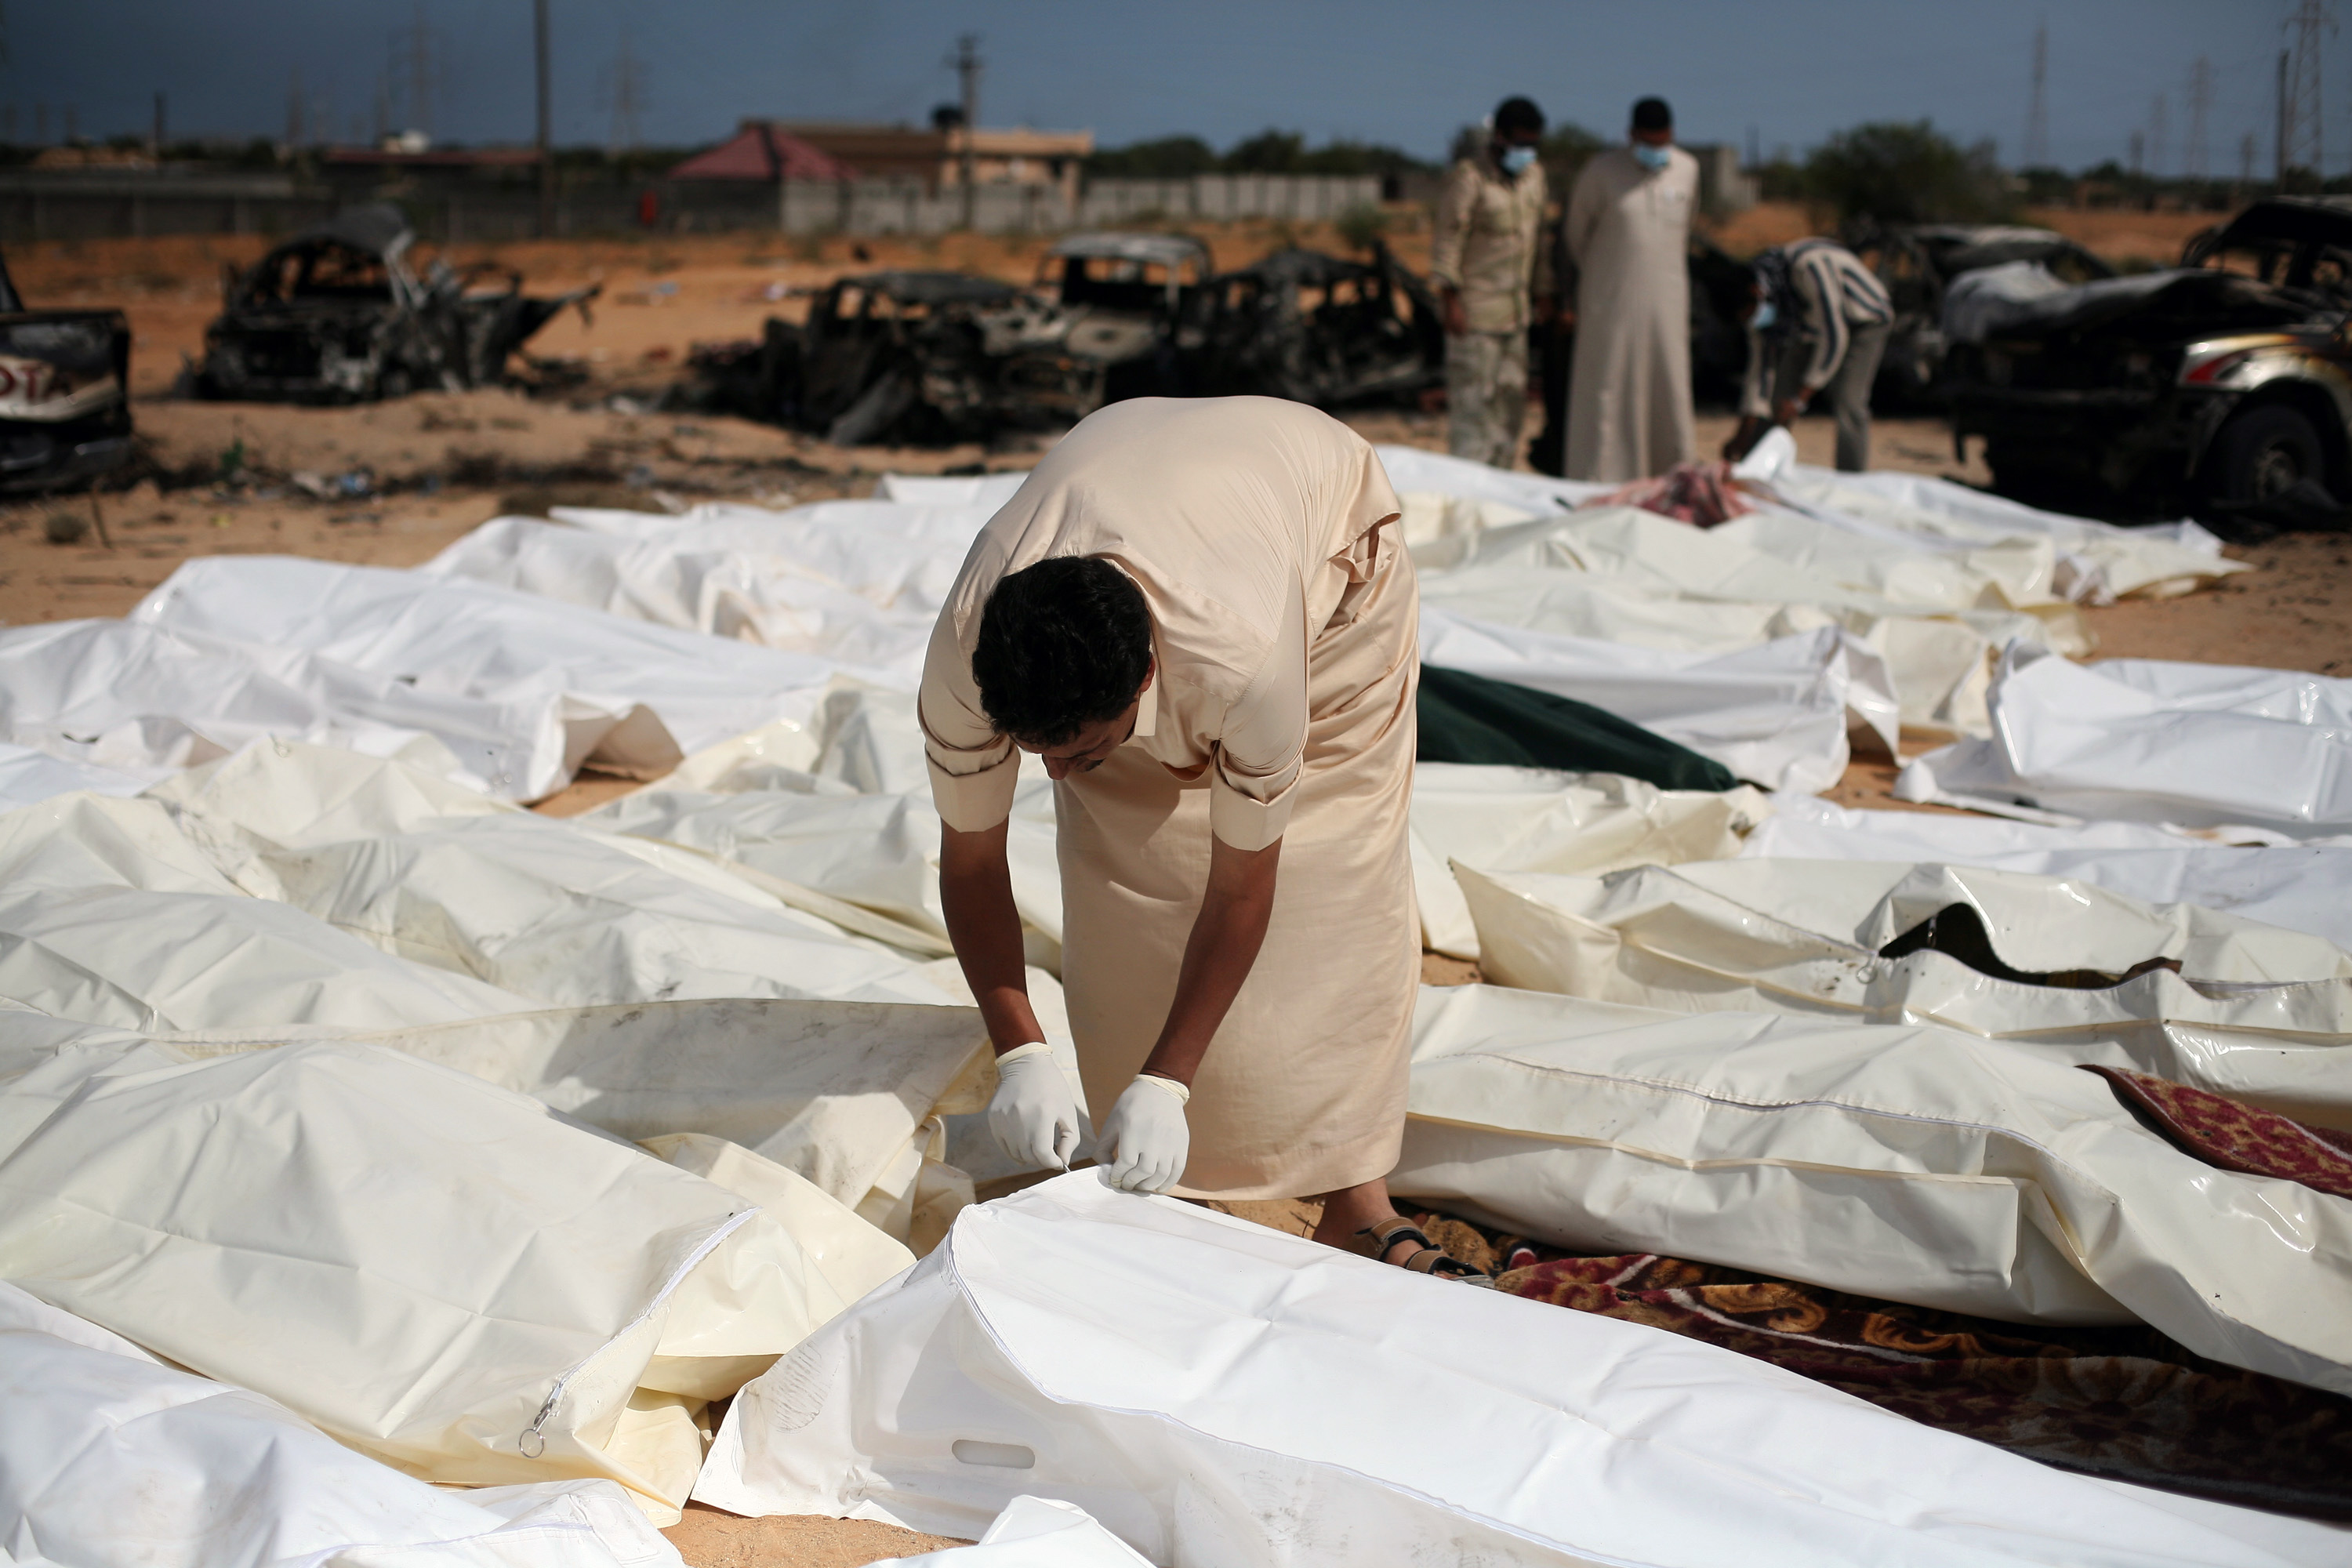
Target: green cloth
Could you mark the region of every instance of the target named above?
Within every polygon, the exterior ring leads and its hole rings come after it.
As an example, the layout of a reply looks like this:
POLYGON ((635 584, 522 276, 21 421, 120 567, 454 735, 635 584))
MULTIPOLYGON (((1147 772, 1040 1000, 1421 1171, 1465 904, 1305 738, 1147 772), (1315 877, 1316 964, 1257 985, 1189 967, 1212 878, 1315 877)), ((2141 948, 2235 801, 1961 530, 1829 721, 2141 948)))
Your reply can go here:
POLYGON ((1420 761, 1543 767, 1577 772, 1608 772, 1642 779, 1662 788, 1719 791, 1734 788, 1737 778, 1724 765, 1591 705, 1553 694, 1461 671, 1423 665, 1421 673, 1417 708, 1420 761))

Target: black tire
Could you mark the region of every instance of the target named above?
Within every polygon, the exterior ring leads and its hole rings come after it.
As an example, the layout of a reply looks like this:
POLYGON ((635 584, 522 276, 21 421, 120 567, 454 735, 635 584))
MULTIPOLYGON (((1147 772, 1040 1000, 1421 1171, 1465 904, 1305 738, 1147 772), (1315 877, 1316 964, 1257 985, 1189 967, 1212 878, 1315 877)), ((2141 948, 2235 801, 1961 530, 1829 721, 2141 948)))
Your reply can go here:
POLYGON ((2273 404, 2243 411, 2231 419, 2218 434, 2207 461, 2205 491, 2210 500, 2229 503, 2256 503, 2281 496, 2305 479, 2326 489, 2328 484, 2325 448, 2312 423, 2295 408, 2273 404))

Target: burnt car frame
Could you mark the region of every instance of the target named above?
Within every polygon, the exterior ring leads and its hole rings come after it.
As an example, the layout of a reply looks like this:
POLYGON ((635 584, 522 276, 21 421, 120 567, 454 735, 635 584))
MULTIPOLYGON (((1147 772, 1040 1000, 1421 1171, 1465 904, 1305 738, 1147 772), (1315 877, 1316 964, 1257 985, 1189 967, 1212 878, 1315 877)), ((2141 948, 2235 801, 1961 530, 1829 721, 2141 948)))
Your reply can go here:
POLYGON ((1951 410, 1956 443, 1981 436, 1997 489, 2013 496, 2154 515, 2187 509, 2218 519, 2272 504, 2306 484, 2336 499, 2352 493, 2352 199, 2290 196, 2260 202, 2189 244, 2180 269, 2072 289, 2016 323, 1990 326, 1979 342, 1955 346, 1951 410))
POLYGON ((123 312, 111 310, 27 310, 0 258, 0 493, 26 493, 93 482, 129 461, 134 446, 127 391, 131 334, 123 312))
POLYGON ((1277 252, 1254 266, 1205 277, 1207 248, 1183 237, 1110 234, 1071 237, 1046 256, 1036 289, 956 272, 889 271, 844 278, 814 292, 804 323, 768 320, 761 342, 698 348, 691 360, 696 377, 676 393, 684 406, 737 413, 819 433, 834 444, 946 444, 1069 426, 1107 403, 1140 395, 1271 395, 1328 406, 1412 395, 1443 381, 1444 344, 1434 303, 1424 284, 1381 248, 1366 263, 1299 249, 1277 252))
POLYGON ((1039 294, 1056 300, 1069 317, 1066 341, 1073 352, 1104 364, 1103 402, 1172 389, 1181 381, 1175 359, 1186 337, 1182 324, 1215 268, 1208 245, 1186 234, 1087 232, 1061 238, 1041 258, 1034 286, 1039 294))
POLYGON ((770 318, 759 342, 699 347, 690 361, 697 378, 677 395, 688 406, 739 414, 821 434, 833 444, 948 444, 1073 422, 1101 405, 1104 362, 1068 348, 1069 318, 1055 304, 1003 281, 950 271, 897 270, 845 277, 816 291, 803 324, 770 318))
POLYGON ((346 209, 332 219, 274 247, 250 268, 225 268, 223 312, 207 329, 205 356, 192 374, 192 391, 206 398, 323 404, 379 400, 419 390, 459 391, 504 379, 508 358, 563 308, 585 309, 601 285, 551 297, 528 296, 515 269, 491 261, 456 268, 438 258, 420 274, 412 260, 416 237, 396 206, 373 204, 346 209))
POLYGON ((1969 273, 2021 261, 2040 265, 2064 284, 2083 284, 2116 276, 2113 267, 2084 247, 2050 229, 2008 225, 1921 224, 1877 226, 1849 230, 1839 240, 1874 269, 1887 289, 1895 312, 1873 391, 1873 406, 1888 411, 1940 406, 1948 395, 1948 346, 1942 330, 1944 302, 1953 281, 1969 273))
POLYGON ((1190 395, 1266 395, 1330 408, 1377 402, 1410 402, 1424 390, 1443 384, 1445 349, 1440 311, 1425 283, 1376 241, 1369 262, 1299 248, 1278 250, 1255 264, 1215 276, 1200 290, 1177 331, 1175 360, 1182 394, 1190 395))

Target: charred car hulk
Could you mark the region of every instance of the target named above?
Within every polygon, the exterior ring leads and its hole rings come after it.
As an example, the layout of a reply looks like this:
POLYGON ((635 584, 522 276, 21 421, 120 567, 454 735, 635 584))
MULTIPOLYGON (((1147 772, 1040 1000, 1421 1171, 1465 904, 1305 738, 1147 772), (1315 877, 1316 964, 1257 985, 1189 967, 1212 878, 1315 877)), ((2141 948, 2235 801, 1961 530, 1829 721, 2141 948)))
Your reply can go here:
POLYGON ((1208 248, 1185 236, 1093 234, 1065 238, 1049 251, 1034 289, 953 272, 885 272, 845 278, 815 292, 804 324, 768 320, 761 341, 698 348, 678 405, 711 412, 732 412, 818 433, 834 444, 936 444, 991 439, 1004 432, 1066 428, 1105 404, 1136 396, 1265 394, 1329 407, 1381 400, 1407 402, 1440 379, 1444 351, 1434 302, 1423 282, 1377 245, 1370 263, 1289 248, 1234 272, 1211 273, 1208 248))
POLYGON ((2322 197, 2265 200, 2190 243, 2180 268, 2067 288, 2046 287, 2025 271, 1981 273, 1947 306, 1946 330, 1955 342, 1954 439, 1981 435, 1998 489, 2022 499, 2157 515, 2189 509, 2212 521, 2278 511, 2311 520, 2339 512, 2352 484, 2352 199, 2322 197))
POLYGON ((127 462, 132 451, 132 431, 126 391, 131 335, 122 312, 110 310, 27 310, 0 261, 0 494, 56 489, 95 480, 127 462))
POLYGON ((424 390, 458 391, 502 381, 509 357, 567 304, 584 310, 597 286, 551 298, 524 296, 519 273, 488 261, 459 268, 437 259, 421 277, 410 261, 415 236, 398 209, 387 203, 348 208, 328 223, 273 248, 253 268, 224 277, 224 312, 207 328, 205 358, 193 376, 194 393, 210 398, 319 403, 369 401, 424 390))

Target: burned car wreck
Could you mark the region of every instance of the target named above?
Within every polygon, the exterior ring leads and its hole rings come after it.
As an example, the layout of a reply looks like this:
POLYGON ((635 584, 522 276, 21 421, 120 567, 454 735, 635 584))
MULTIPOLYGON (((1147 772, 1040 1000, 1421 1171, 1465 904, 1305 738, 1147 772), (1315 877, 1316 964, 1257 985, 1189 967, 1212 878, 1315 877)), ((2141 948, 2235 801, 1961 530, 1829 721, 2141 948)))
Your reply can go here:
POLYGON ((2068 287, 2028 262, 1976 273, 1948 293, 1942 329, 1953 343, 1952 418, 1956 443, 1980 435, 1998 489, 2019 498, 2158 516, 2186 508, 2212 521, 2290 510, 2311 521, 2341 513, 2340 499, 2352 491, 2352 199, 2315 197, 2264 200, 2189 244, 2181 268, 2068 287))
POLYGON ((1948 345, 1941 326, 1945 301, 1953 284, 1968 274, 2019 263, 2038 266, 2064 285, 2084 284, 2115 276, 2115 268, 2086 247, 2050 229, 2005 225, 1864 225, 1841 235, 1841 241, 1870 265, 1886 287, 1895 311, 1874 389, 1873 405, 1888 411, 1940 405, 1946 397, 1948 345))
POLYGON ((1328 408, 1410 399, 1444 381, 1444 343, 1438 307, 1424 283, 1377 243, 1368 264, 1297 247, 1276 252, 1255 265, 1212 278, 1179 332, 1175 357, 1180 395, 1268 395, 1328 408))
POLYGON ((207 329, 205 360, 192 372, 190 391, 205 398, 341 404, 396 397, 415 390, 459 391, 502 381, 509 357, 567 305, 584 310, 601 285, 551 297, 528 297, 515 270, 490 261, 457 268, 437 259, 420 275, 411 261, 415 237, 399 210, 387 203, 348 208, 331 220, 275 247, 250 269, 225 271, 223 312, 207 329))
POLYGON ((1203 287, 1215 272, 1209 247, 1190 236, 1155 233, 1088 232, 1069 236, 1055 243, 1040 261, 1035 291, 1057 301, 1069 317, 1067 341, 1075 351, 1104 363, 1103 402, 1171 392, 1182 383, 1175 360, 1186 321, 1197 312, 1203 287))
POLYGON ((883 272, 841 279, 814 294, 804 324, 768 320, 761 341, 698 349, 674 401, 682 407, 737 413, 821 434, 833 444, 935 444, 989 439, 1003 432, 1065 427, 1108 403, 1132 396, 1264 394, 1329 406, 1412 395, 1443 381, 1444 345, 1434 304, 1422 281, 1381 250, 1369 264, 1304 250, 1283 250, 1251 267, 1206 277, 1207 249, 1180 236, 1074 236, 1049 253, 1034 290, 956 272, 883 272))
POLYGON ((123 312, 109 310, 28 310, 0 260, 0 493, 26 493, 94 481, 130 460, 133 435, 127 395, 131 332, 123 312))
POLYGON ((1068 316, 1055 305, 1000 281, 947 271, 888 271, 841 279, 816 293, 803 324, 770 318, 760 342, 698 348, 690 358, 691 380, 674 394, 674 402, 700 410, 734 413, 820 434, 835 444, 945 444, 1073 422, 1101 404, 1105 361, 1070 349, 1068 316))

